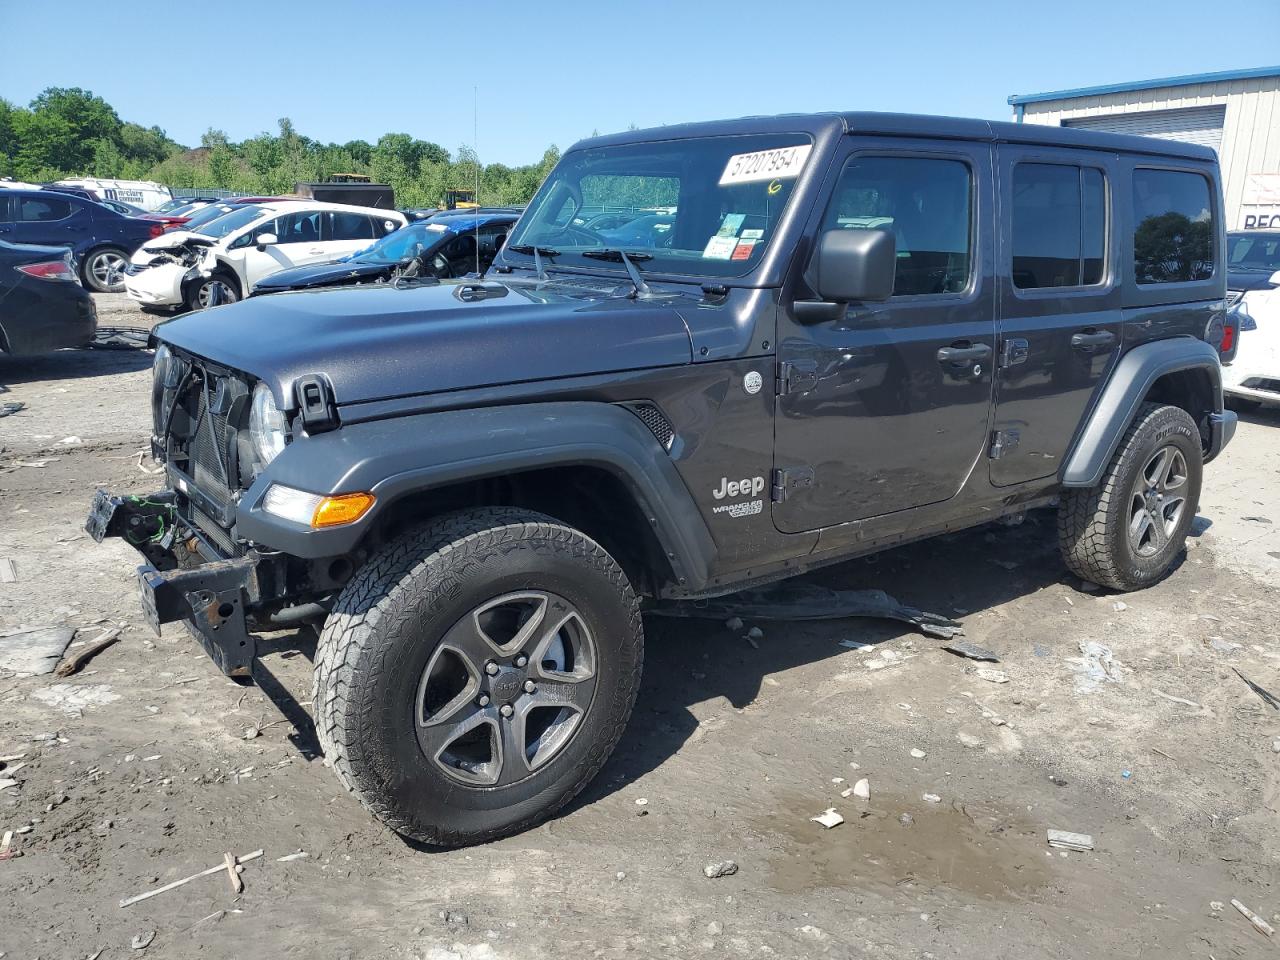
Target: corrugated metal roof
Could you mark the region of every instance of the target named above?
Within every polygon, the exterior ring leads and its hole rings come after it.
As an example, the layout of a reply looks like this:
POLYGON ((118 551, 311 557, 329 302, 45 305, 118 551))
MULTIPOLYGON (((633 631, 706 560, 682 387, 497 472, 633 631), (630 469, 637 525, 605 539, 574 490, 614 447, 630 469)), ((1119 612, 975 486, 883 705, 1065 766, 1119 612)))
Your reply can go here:
POLYGON ((1061 100, 1134 91, 1275 76, 1280 76, 1280 66, 1269 66, 1235 70, 1223 71, 1079 88, 1040 93, 1010 95, 1007 102, 1012 105, 1061 100))

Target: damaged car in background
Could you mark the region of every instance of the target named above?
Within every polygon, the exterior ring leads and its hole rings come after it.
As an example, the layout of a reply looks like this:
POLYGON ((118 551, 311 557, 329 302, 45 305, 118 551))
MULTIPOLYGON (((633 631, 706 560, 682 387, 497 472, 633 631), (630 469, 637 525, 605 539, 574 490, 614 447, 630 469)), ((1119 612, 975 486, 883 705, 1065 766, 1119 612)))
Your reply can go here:
POLYGON ((245 298, 256 283, 283 269, 331 260, 352 253, 406 224, 404 215, 394 211, 310 201, 289 201, 244 206, 206 223, 194 231, 174 231, 141 246, 125 271, 125 287, 130 297, 147 309, 200 309, 216 302, 232 302, 245 298))
POLYGON ((251 295, 386 282, 401 278, 450 279, 487 271, 519 216, 515 211, 471 216, 454 216, 412 223, 348 257, 323 263, 282 270, 254 286, 251 295))

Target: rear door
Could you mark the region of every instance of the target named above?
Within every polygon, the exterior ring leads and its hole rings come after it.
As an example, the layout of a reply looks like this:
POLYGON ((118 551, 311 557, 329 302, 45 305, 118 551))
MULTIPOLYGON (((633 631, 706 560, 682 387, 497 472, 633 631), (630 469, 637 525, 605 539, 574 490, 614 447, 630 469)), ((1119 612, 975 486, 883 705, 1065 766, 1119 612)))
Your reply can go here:
POLYGON ((992 484, 1004 486, 1056 475, 1092 397, 1120 352, 1121 300, 1116 244, 1112 241, 1114 157, 1100 153, 1001 144, 997 151, 1001 201, 1001 223, 998 267, 1000 295, 997 394, 990 466, 992 484))
POLYGON ((15 219, 13 238, 15 242, 79 247, 89 238, 92 222, 86 203, 70 196, 58 196, 46 193, 33 193, 29 196, 19 195, 14 197, 15 219))
POLYGON ((991 409, 995 339, 993 257, 994 196, 990 144, 870 138, 850 141, 834 167, 834 185, 818 231, 864 228, 889 229, 897 241, 895 293, 886 303, 852 303, 839 320, 805 325, 785 306, 780 317, 778 391, 775 424, 775 525, 785 533, 799 532, 946 501, 957 494, 984 453, 991 409))
POLYGON ((348 256, 373 244, 383 234, 379 226, 369 215, 357 212, 327 211, 321 215, 322 230, 321 255, 314 262, 323 262, 348 256))

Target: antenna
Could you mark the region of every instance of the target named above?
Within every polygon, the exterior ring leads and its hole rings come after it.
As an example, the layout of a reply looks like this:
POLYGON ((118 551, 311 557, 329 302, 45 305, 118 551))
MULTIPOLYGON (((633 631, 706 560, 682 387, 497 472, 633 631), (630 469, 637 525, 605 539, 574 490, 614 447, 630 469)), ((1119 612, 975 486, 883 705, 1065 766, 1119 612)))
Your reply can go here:
POLYGON ((481 179, 478 146, 478 85, 473 85, 473 151, 475 158, 475 188, 476 218, 474 222, 474 231, 476 267, 476 273, 480 274, 480 249, 479 226, 480 192, 480 183, 481 179))

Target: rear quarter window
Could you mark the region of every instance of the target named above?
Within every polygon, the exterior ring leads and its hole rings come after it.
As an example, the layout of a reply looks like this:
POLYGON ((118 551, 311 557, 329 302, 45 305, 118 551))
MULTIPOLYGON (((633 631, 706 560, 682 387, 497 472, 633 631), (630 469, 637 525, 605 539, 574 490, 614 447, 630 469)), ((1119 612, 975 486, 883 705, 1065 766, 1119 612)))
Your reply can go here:
POLYGON ((1208 280, 1213 276, 1216 225, 1209 180, 1201 174, 1189 171, 1138 168, 1134 170, 1132 183, 1134 232, 1133 241, 1135 281, 1144 285, 1208 280))

